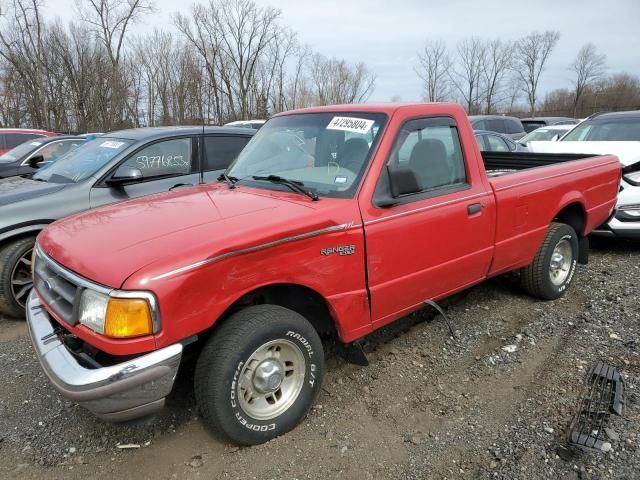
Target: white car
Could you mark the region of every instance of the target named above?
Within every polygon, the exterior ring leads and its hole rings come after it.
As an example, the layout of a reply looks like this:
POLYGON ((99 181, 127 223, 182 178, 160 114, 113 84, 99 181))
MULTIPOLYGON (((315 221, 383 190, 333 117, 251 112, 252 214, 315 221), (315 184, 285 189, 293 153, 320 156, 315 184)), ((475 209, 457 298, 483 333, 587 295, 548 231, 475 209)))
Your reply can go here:
POLYGON ((640 239, 640 111, 607 113, 592 116, 575 127, 556 142, 532 142, 528 144, 530 151, 542 153, 573 153, 614 154, 619 158, 623 168, 623 174, 615 213, 607 223, 599 227, 594 233, 598 235, 640 239))
POLYGON ((266 120, 255 119, 253 120, 245 120, 230 122, 223 125, 226 127, 247 128, 251 129, 258 130, 263 126, 266 120))
POLYGON ((532 131, 520 139, 518 143, 525 145, 532 141, 556 141, 569 131, 573 129, 575 125, 552 125, 538 128, 532 131))

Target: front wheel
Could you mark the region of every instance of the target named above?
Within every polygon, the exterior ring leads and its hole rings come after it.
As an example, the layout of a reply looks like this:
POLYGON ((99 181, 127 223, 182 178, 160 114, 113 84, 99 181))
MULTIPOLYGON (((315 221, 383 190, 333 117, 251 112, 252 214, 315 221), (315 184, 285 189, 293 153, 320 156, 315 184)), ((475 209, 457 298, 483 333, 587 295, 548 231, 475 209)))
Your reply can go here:
POLYGON ((320 389, 324 372, 324 355, 321 340, 312 325, 301 315, 291 310, 275 305, 257 305, 241 310, 225 320, 205 345, 198 359, 195 374, 195 395, 198 406, 204 420, 209 426, 235 442, 244 445, 260 444, 289 431, 300 423, 312 405, 320 389))
POLYGON ((543 242, 535 256, 533 262, 521 270, 521 281, 524 289, 533 296, 546 300, 551 300, 559 298, 563 295, 572 282, 576 269, 579 247, 577 235, 574 229, 568 225, 560 223, 552 223, 547 232, 543 242))
POLYGON ((36 237, 27 237, 9 243, 0 248, 0 313, 12 318, 24 318, 26 301, 29 293, 32 289, 33 283, 31 271, 31 259, 36 237))

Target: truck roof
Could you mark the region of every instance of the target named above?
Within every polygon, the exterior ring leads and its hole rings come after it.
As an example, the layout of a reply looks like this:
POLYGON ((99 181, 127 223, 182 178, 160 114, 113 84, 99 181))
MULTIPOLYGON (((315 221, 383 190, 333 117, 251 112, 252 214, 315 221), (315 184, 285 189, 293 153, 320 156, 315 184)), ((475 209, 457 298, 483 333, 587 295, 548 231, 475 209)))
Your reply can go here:
POLYGON ((106 137, 116 137, 124 139, 137 140, 147 140, 157 138, 165 138, 173 136, 192 135, 200 134, 204 131, 205 134, 234 134, 249 135, 253 133, 250 129, 242 128, 224 127, 214 126, 178 126, 165 126, 163 127, 148 127, 128 129, 108 132, 103 135, 106 137))
POLYGON ((315 107, 302 108, 276 115, 291 114, 313 113, 334 112, 368 112, 385 113, 389 115, 401 109, 408 109, 423 106, 428 106, 452 108, 458 109, 462 108, 458 104, 441 102, 414 102, 412 103, 378 103, 356 104, 351 104, 335 105, 315 107))

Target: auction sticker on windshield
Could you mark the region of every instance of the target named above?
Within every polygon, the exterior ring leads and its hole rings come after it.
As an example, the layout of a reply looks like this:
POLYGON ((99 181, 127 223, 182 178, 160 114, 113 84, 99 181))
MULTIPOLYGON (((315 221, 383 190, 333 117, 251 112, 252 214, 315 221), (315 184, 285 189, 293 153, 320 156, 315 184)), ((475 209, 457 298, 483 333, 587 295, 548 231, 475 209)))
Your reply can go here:
POLYGON ((111 141, 106 141, 102 143, 101 142, 100 147, 111 148, 115 149, 120 147, 124 144, 123 142, 111 141))
POLYGON ((349 117, 333 117, 325 129, 332 130, 338 130, 356 133, 365 134, 370 130, 375 121, 373 120, 349 117))

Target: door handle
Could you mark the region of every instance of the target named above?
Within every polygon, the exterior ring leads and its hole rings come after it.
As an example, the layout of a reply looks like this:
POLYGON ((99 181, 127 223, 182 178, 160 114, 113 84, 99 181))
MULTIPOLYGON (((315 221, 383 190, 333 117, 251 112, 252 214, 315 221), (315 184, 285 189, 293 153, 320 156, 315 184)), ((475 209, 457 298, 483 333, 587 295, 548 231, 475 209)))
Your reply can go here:
POLYGON ((471 204, 467 206, 468 215, 473 215, 478 213, 481 212, 481 211, 483 207, 481 203, 474 203, 476 204, 471 204))

